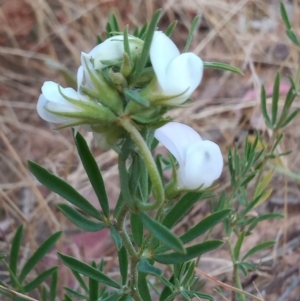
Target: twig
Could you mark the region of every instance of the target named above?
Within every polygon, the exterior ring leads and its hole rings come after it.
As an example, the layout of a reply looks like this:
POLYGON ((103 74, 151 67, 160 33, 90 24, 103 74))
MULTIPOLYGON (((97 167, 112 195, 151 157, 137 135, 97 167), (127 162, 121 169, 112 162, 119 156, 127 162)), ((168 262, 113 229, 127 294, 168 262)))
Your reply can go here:
POLYGON ((299 275, 286 290, 283 294, 278 300, 278 301, 282 301, 286 300, 286 299, 291 292, 297 287, 300 282, 300 275, 299 275))
POLYGON ((253 295, 247 292, 234 287, 217 280, 214 278, 205 273, 198 268, 195 268, 196 273, 197 273, 200 275, 222 287, 231 291, 234 291, 252 298, 254 300, 260 301, 264 301, 264 300, 253 295))
POLYGON ((0 289, 10 293, 18 297, 20 297, 27 300, 32 301, 39 301, 39 300, 32 298, 23 294, 17 292, 9 288, 3 287, 5 286, 0 285, 0 289))

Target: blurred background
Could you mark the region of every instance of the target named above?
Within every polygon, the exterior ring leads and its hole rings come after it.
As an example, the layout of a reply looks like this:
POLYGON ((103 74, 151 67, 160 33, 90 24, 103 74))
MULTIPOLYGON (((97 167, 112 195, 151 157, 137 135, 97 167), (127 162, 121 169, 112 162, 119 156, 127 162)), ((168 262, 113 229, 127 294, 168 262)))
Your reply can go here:
MULTIPOLYGON (((58 249, 87 261, 102 258, 107 260, 106 270, 116 274, 117 259, 113 245, 105 231, 94 234, 83 234, 68 222, 54 205, 60 201, 59 197, 40 185, 27 170, 27 160, 33 160, 65 179, 91 201, 97 203, 83 169, 78 160, 70 129, 56 130, 54 126, 40 119, 36 111, 36 105, 43 81, 52 80, 66 87, 69 83, 63 74, 70 71, 75 74, 80 63, 80 51, 89 52, 96 44, 96 35, 104 38, 105 26, 109 15, 112 11, 120 21, 121 29, 129 23, 131 30, 149 20, 156 9, 162 7, 163 15, 159 25, 159 30, 164 30, 174 19, 179 21, 172 38, 181 50, 184 46, 191 22, 196 15, 203 16, 190 49, 206 61, 219 61, 236 66, 244 72, 244 77, 227 72, 206 69, 200 86, 193 96, 193 104, 186 109, 176 109, 170 114, 176 121, 183 122, 193 127, 206 139, 212 140, 220 145, 226 162, 227 150, 235 144, 241 147, 247 136, 259 131, 266 142, 270 134, 264 126, 259 106, 260 85, 265 85, 268 97, 272 97, 272 88, 276 72, 280 72, 282 76, 280 91, 282 95, 281 106, 289 86, 288 76, 294 76, 299 63, 299 49, 288 40, 280 15, 280 2, 276 0, 174 0, 167 1, 141 0, 0 0, 0 252, 8 253, 15 230, 22 222, 25 226, 24 258, 54 231, 63 230, 65 234, 58 244, 58 249)), ((244 251, 248 250, 253 244, 267 240, 276 240, 275 247, 259 254, 255 260, 262 263, 260 268, 243 280, 244 289, 253 293, 260 292, 265 300, 278 300, 299 274, 300 262, 300 189, 300 158, 299 153, 300 121, 298 117, 288 129, 280 148, 284 151, 293 150, 292 154, 273 164, 275 171, 271 186, 273 192, 268 200, 258 208, 258 212, 280 212, 286 215, 285 220, 261 222, 252 235, 247 238, 244 251)), ((93 149, 107 185, 112 210, 118 197, 119 187, 115 153, 111 151, 103 152, 95 147, 90 134, 86 132, 85 137, 93 149)), ((200 269, 219 280, 231 284, 232 267, 226 250, 221 249, 201 257, 200 269)), ((209 213, 209 203, 201 202, 194 207, 187 218, 181 221, 176 230, 179 234, 209 213)), ((300 1, 284 1, 296 34, 300 35, 300 1)), ((229 175, 225 167, 218 190, 222 191, 230 186, 229 175)), ((300 300, 300 288, 289 293, 288 300, 300 300)), ((214 230, 215 238, 223 238, 223 230, 221 225, 214 230)), ((211 293, 216 284, 208 281, 203 291, 211 293)), ((55 252, 49 255, 45 266, 55 263, 56 257, 55 252)), ((0 265, 0 279, 6 281, 8 274, 0 265)), ((72 283, 71 278, 62 277, 62 286, 72 283)), ((298 98, 294 107, 300 107, 298 98)), ((61 273, 68 273, 62 269, 61 273)))

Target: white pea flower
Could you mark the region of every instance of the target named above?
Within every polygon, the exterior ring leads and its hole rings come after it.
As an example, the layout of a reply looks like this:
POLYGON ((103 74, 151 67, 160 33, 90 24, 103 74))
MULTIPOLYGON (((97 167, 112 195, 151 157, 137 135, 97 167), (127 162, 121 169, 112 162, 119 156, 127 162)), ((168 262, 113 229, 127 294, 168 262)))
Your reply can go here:
POLYGON ((185 102, 197 88, 201 81, 203 73, 203 62, 198 56, 193 53, 185 53, 181 54, 172 40, 161 31, 155 31, 150 50, 150 58, 156 77, 156 81, 149 85, 149 89, 146 88, 144 93, 141 94, 147 99, 147 94, 150 95, 152 101, 164 105, 179 105, 185 102))
MULTIPOLYGON (((100 44, 95 47, 87 54, 83 53, 84 56, 88 57, 93 60, 94 68, 100 70, 108 66, 104 63, 109 61, 114 62, 122 61, 124 52, 124 45, 123 41, 124 39, 123 35, 117 35, 107 39, 100 44)), ((142 50, 144 42, 139 38, 132 36, 128 36, 130 52, 132 56, 136 56, 140 54, 142 50)))
POLYGON ((213 181, 220 177, 223 167, 223 158, 219 146, 211 141, 203 140, 197 132, 187 125, 175 122, 170 122, 155 131, 155 138, 169 150, 178 161, 179 167, 176 174, 177 184, 177 190, 196 190, 200 188, 203 189, 212 185, 213 181))
POLYGON ((63 95, 69 98, 73 99, 77 101, 81 101, 80 94, 76 92, 73 88, 64 88, 60 87, 57 83, 50 81, 45 81, 41 89, 43 91, 38 100, 37 107, 37 111, 41 118, 49 122, 67 124, 76 123, 80 121, 80 119, 72 117, 62 116, 61 113, 64 112, 68 114, 77 113, 82 111, 82 108, 68 101, 63 95))
MULTIPOLYGON (((89 97, 83 95, 79 90, 75 91, 72 87, 64 88, 52 81, 45 81, 41 89, 43 91, 38 100, 37 107, 37 111, 41 118, 49 122, 56 123, 60 123, 66 126, 85 124, 96 124, 100 122, 112 122, 116 121, 116 117, 109 109, 90 101, 89 97)), ((78 87, 81 86, 83 79, 82 68, 80 67, 78 71, 77 78, 78 87)))

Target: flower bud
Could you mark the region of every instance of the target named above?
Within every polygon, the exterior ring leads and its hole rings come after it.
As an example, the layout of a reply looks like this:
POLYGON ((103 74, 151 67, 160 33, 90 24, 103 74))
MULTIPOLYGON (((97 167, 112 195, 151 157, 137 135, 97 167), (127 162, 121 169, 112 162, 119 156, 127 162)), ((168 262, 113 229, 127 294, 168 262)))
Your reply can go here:
POLYGON ((176 172, 175 181, 176 179, 176 189, 180 191, 189 190, 195 190, 204 189, 212 185, 213 182, 220 177, 223 167, 223 158, 219 146, 211 141, 203 140, 197 132, 187 125, 175 122, 170 122, 155 131, 155 138, 167 148, 177 160, 179 167, 176 172))
POLYGON ((150 50, 150 59, 156 76, 145 89, 141 92, 141 96, 149 100, 149 101, 160 105, 175 106, 182 104, 189 98, 201 82, 203 71, 203 62, 199 57, 192 53, 185 53, 181 54, 176 46, 170 38, 160 31, 155 31, 150 50))

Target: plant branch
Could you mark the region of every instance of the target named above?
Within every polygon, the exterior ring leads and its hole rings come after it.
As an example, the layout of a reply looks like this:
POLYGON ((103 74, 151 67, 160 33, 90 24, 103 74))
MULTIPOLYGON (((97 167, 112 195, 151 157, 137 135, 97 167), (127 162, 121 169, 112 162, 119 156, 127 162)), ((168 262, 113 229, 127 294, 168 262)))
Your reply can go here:
POLYGON ((146 166, 148 170, 149 176, 151 180, 154 193, 155 197, 155 201, 152 203, 138 203, 139 208, 146 210, 152 210, 157 208, 161 205, 164 200, 164 190, 161 178, 157 168, 156 164, 148 147, 142 136, 135 126, 132 123, 129 119, 125 118, 119 120, 123 127, 130 135, 132 139, 138 148, 144 160, 146 166))

